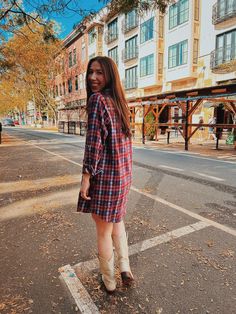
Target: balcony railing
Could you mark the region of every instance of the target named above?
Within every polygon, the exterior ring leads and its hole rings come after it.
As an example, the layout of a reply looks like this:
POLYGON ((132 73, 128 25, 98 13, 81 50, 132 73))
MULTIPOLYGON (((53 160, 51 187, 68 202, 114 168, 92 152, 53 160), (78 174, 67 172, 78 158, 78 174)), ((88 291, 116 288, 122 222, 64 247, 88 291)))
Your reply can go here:
POLYGON ((134 19, 131 21, 133 22, 131 22, 126 19, 125 18, 122 22, 122 31, 124 34, 132 30, 132 29, 136 29, 134 28, 138 27, 139 19, 137 15, 136 15, 134 19))
POLYGON ((228 7, 228 8, 225 6, 224 10, 220 10, 220 8, 218 2, 213 5, 212 19, 212 23, 215 25, 231 18, 236 16, 236 1, 234 1, 232 5, 233 6, 228 7))
POLYGON ((222 65, 226 65, 230 63, 232 62, 230 61, 236 60, 236 47, 229 45, 221 48, 219 48, 211 52, 211 60, 210 62, 212 71, 213 70, 221 69, 222 65))
POLYGON ((122 80, 123 85, 126 90, 133 89, 138 87, 138 77, 134 77, 134 78, 130 80, 131 79, 127 79, 127 78, 122 80))
POLYGON ((126 48, 122 50, 122 58, 123 62, 125 62, 138 58, 139 51, 138 50, 138 46, 135 46, 134 49, 128 49, 126 48))
POLYGON ((116 32, 112 32, 108 31, 105 33, 104 40, 105 38, 105 43, 108 44, 109 44, 118 39, 118 31, 116 32))

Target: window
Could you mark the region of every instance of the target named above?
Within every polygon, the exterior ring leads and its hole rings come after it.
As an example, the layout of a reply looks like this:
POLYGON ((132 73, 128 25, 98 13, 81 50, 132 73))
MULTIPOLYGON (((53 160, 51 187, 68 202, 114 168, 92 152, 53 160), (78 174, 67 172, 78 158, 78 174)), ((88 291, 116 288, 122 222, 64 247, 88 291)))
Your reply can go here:
POLYGON ((179 3, 179 24, 183 24, 184 22, 188 21, 189 11, 189 0, 182 0, 182 1, 180 0, 179 3))
POLYGON ((69 67, 72 67, 73 63, 72 62, 72 52, 69 52, 69 67))
POLYGON ((85 45, 82 46, 81 55, 81 61, 85 61, 86 57, 86 49, 85 45))
POLYGON ((89 60, 95 57, 95 53, 91 53, 93 54, 89 55, 89 60))
POLYGON ((198 47, 199 43, 198 39, 194 39, 193 48, 193 63, 197 64, 198 60, 198 47))
POLYGON ((72 79, 71 78, 67 80, 69 81, 67 82, 68 84, 68 92, 71 93, 72 91, 72 79))
POLYGON ((149 55, 140 59, 140 75, 141 77, 153 74, 154 72, 154 54, 150 54, 152 55, 149 55))
POLYGON ((63 57, 62 62, 62 72, 64 72, 65 68, 65 61, 63 57))
POLYGON ((235 29, 231 31, 217 36, 216 39, 216 65, 222 64, 228 62, 228 61, 236 59, 236 29, 235 29))
POLYGON ((135 10, 133 10, 125 14, 125 30, 128 31, 136 27, 138 24, 137 11, 135 10))
POLYGON ((60 96, 62 96, 62 84, 60 82, 59 87, 60 96))
POLYGON ((108 24, 108 42, 111 42, 117 39, 118 37, 118 20, 116 17, 116 19, 112 21, 112 22, 108 24))
POLYGON ((178 4, 175 4, 171 6, 169 10, 169 29, 171 29, 177 26, 178 24, 178 4))
POLYGON ((217 12, 218 17, 224 17, 226 15, 233 13, 235 10, 236 12, 236 1, 234 0, 218 0, 217 3, 217 12))
POLYGON ((159 53, 158 56, 158 74, 162 75, 163 73, 163 53, 159 53))
POLYGON ((73 49, 73 64, 76 64, 77 60, 76 62, 76 49, 73 49))
POLYGON ((130 68, 125 71, 125 88, 127 89, 136 88, 137 86, 137 66, 130 68))
POLYGON ((79 88, 78 81, 78 75, 76 75, 75 78, 75 90, 78 91, 78 86, 79 88))
POLYGON ((159 37, 162 38, 164 37, 164 16, 161 16, 160 14, 159 19, 159 37))
POLYGON ((172 29, 177 26, 184 23, 184 22, 188 21, 189 15, 189 0, 179 0, 179 1, 171 6, 170 5, 169 12, 169 29, 172 29))
POLYGON ((64 96, 66 93, 66 89, 65 82, 63 82, 63 92, 64 96))
POLYGON ((179 43, 169 47, 168 56, 168 68, 172 68, 177 66, 182 65, 187 63, 188 51, 188 41, 186 40, 179 43))
POLYGON ((84 89, 85 87, 85 85, 86 73, 82 74, 80 74, 79 77, 79 85, 80 89, 84 89))
POLYGON ((118 46, 117 46, 112 49, 108 50, 108 56, 113 59, 113 60, 118 66, 118 46))
POLYGON ((154 17, 152 17, 152 18, 148 20, 141 24, 140 35, 140 40, 141 44, 153 38, 154 36, 154 17))
POLYGON ((56 85, 56 96, 57 98, 59 94, 58 89, 58 85, 56 85))
POLYGON ((137 57, 138 56, 137 52, 138 54, 137 40, 137 36, 135 36, 125 42, 125 54, 124 59, 126 60, 130 60, 137 57))
POLYGON ((96 33, 95 28, 93 28, 93 29, 89 31, 88 36, 88 42, 90 46, 94 41, 95 43, 96 33))

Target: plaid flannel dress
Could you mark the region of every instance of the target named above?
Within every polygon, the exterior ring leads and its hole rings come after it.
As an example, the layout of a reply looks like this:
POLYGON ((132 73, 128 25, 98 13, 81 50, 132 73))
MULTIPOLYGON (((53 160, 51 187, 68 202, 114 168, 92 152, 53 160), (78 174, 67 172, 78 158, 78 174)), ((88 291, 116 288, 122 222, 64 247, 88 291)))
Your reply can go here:
POLYGON ((89 194, 92 200, 85 200, 79 195, 77 211, 97 214, 102 219, 108 222, 117 222, 121 221, 126 212, 127 195, 129 191, 131 183, 132 161, 132 152, 131 139, 127 137, 123 134, 120 121, 118 119, 111 100, 100 93, 95 93, 90 96, 88 107, 88 124, 82 172, 91 174, 89 194))

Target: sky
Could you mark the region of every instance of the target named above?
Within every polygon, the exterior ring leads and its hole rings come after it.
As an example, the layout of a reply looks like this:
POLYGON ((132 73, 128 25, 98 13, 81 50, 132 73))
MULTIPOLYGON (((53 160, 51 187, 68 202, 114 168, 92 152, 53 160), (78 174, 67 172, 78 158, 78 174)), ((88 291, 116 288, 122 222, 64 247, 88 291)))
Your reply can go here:
MULTIPOLYGON (((77 13, 71 11, 67 11, 63 16, 58 16, 54 15, 53 18, 60 24, 61 32, 59 35, 61 39, 65 38, 73 29, 74 24, 76 24, 80 22, 81 18, 81 16, 77 13)), ((97 0, 83 0, 79 2, 81 2, 81 6, 82 8, 90 11, 91 10, 97 10, 101 9, 104 5, 104 3, 97 0)))
MULTIPOLYGON (((55 20, 60 26, 61 31, 58 36, 62 39, 66 37, 73 29, 73 26, 81 21, 81 17, 78 13, 68 10, 66 12, 61 15, 55 14, 55 13, 50 16, 50 18, 55 20)), ((104 1, 94 0, 73 0, 71 5, 72 8, 75 8, 75 3, 79 3, 79 7, 88 11, 101 9, 104 5, 104 1)), ((32 7, 36 1, 34 0, 23 0, 24 7, 28 10, 26 11, 32 11, 32 7)))

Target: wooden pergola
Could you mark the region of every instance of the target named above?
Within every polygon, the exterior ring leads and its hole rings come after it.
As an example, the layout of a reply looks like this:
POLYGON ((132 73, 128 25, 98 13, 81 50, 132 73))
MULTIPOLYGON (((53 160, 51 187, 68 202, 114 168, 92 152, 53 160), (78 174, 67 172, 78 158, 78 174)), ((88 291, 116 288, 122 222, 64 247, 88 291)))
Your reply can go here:
POLYGON ((142 135, 142 141, 145 145, 145 138, 148 131, 151 127, 155 129, 155 140, 158 140, 159 129, 164 127, 169 129, 173 127, 178 130, 185 140, 185 150, 188 150, 188 145, 191 138, 200 127, 212 127, 216 128, 216 135, 217 139, 216 144, 216 149, 218 146, 221 129, 236 129, 236 124, 228 124, 220 123, 216 124, 198 123, 192 123, 192 116, 205 100, 214 103, 222 103, 226 109, 232 113, 235 118, 236 116, 236 84, 228 84, 226 85, 222 85, 196 89, 179 91, 170 93, 165 93, 147 97, 140 98, 129 102, 129 104, 131 115, 131 128, 134 130, 138 128, 142 135), (170 122, 169 120, 165 123, 160 122, 160 114, 168 107, 179 107, 182 111, 182 116, 177 118, 182 119, 183 123, 170 122), (140 110, 142 110, 142 123, 135 123, 135 117, 140 110), (155 119, 153 123, 146 123, 146 117, 151 111, 155 119))

